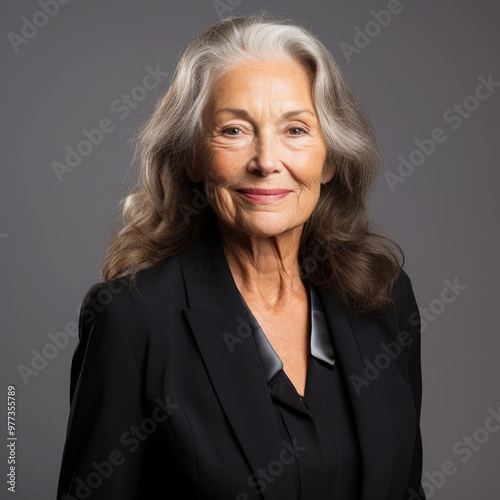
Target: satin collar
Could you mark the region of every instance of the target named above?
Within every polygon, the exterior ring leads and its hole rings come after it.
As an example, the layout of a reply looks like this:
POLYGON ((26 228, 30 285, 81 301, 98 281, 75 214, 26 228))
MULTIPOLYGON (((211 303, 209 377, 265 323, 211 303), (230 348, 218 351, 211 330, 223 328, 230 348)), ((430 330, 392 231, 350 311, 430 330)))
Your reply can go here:
MULTIPOLYGON (((309 298, 309 309, 311 330, 310 333, 310 352, 313 357, 324 362, 333 367, 335 363, 335 356, 331 337, 320 300, 314 286, 307 283, 309 298)), ((270 384, 276 376, 283 368, 283 363, 271 345, 262 329, 251 311, 248 307, 243 298, 241 297, 248 314, 256 346, 262 362, 268 384, 270 384)))

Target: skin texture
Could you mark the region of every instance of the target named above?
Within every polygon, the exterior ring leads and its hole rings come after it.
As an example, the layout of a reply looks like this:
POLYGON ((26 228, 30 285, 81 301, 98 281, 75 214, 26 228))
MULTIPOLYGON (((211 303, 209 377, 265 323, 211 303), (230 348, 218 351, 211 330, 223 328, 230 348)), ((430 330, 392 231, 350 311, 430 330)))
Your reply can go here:
POLYGON ((334 174, 333 167, 325 164, 326 146, 313 101, 309 74, 299 63, 291 59, 242 61, 218 80, 203 116, 203 133, 199 143, 196 167, 188 174, 193 182, 204 181, 208 200, 218 217, 224 249, 235 283, 284 365, 284 370, 301 396, 305 393, 309 347, 308 302, 306 289, 299 275, 298 249, 303 226, 318 202, 321 182, 329 182, 334 174), (247 191, 254 188, 269 190, 284 189, 284 194, 264 196, 247 191))

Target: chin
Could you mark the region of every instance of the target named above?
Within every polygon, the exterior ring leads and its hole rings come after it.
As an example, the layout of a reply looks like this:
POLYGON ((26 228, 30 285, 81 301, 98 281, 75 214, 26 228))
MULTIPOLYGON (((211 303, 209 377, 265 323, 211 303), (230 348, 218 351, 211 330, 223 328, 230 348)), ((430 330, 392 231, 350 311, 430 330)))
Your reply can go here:
POLYGON ((249 235, 257 237, 271 237, 281 235, 290 231, 296 230, 300 230, 304 222, 300 221, 291 221, 278 214, 266 213, 261 215, 254 214, 234 223, 233 227, 249 235))

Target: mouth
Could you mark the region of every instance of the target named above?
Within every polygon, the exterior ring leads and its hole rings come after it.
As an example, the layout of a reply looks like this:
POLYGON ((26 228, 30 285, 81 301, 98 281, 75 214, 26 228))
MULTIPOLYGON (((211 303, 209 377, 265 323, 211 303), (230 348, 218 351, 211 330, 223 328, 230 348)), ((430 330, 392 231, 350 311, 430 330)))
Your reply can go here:
POLYGON ((285 197, 293 191, 286 189, 273 189, 251 188, 244 188, 235 190, 246 198, 259 203, 272 203, 281 199, 285 197))

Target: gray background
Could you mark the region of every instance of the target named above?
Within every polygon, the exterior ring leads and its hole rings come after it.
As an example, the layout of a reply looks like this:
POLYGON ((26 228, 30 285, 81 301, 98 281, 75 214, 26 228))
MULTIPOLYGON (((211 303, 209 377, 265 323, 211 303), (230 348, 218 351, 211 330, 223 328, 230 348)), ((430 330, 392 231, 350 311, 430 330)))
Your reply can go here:
MULTIPOLYGON (((429 498, 494 500, 500 490, 500 432, 483 431, 489 410, 499 412, 500 348, 498 319, 498 161, 500 88, 496 89, 454 130, 443 114, 473 94, 481 76, 500 82, 498 27, 500 8, 495 0, 476 2, 449 0, 400 0, 402 10, 348 62, 339 44, 354 43, 355 27, 364 30, 373 10, 387 9, 388 1, 240 1, 232 13, 250 13, 262 8, 292 17, 309 25, 336 57, 350 83, 360 93, 376 127, 384 155, 384 165, 370 205, 381 230, 401 244, 420 308, 431 308, 423 333, 423 408, 424 470, 430 475, 450 459, 454 464, 453 472, 437 486, 428 486, 429 498), (383 174, 397 171, 399 154, 407 158, 416 147, 414 140, 428 138, 436 127, 443 128, 448 138, 392 191, 383 174), (467 287, 449 304, 440 299, 446 279, 467 287), (471 435, 470 455, 456 453, 467 445, 456 443, 471 435)), ((3 153, 0 234, 2 333, 2 415, 6 415, 7 384, 17 387, 17 499, 54 499, 69 408, 69 373, 72 353, 78 341, 74 337, 24 383, 18 371, 19 365, 31 366, 34 349, 40 353, 50 341, 49 334, 63 331, 68 322, 77 321, 79 304, 89 286, 98 280, 107 236, 123 188, 133 183, 134 173, 128 171, 131 155, 130 138, 151 111, 157 97, 167 88, 169 78, 144 96, 124 119, 110 105, 142 82, 149 66, 171 73, 180 50, 198 30, 220 18, 211 0, 156 1, 74 0, 60 7, 57 13, 15 52, 7 34, 21 35, 24 15, 30 21, 42 8, 36 1, 11 2, 3 7, 1 18, 3 82, 1 105, 3 153), (82 130, 95 128, 106 117, 115 127, 83 161, 59 181, 51 165, 55 161, 64 163, 67 145, 74 148, 83 139, 82 130)), ((1 452, 2 474, 7 473, 5 440, 1 452)), ((3 480, 1 498, 8 498, 3 480)))

